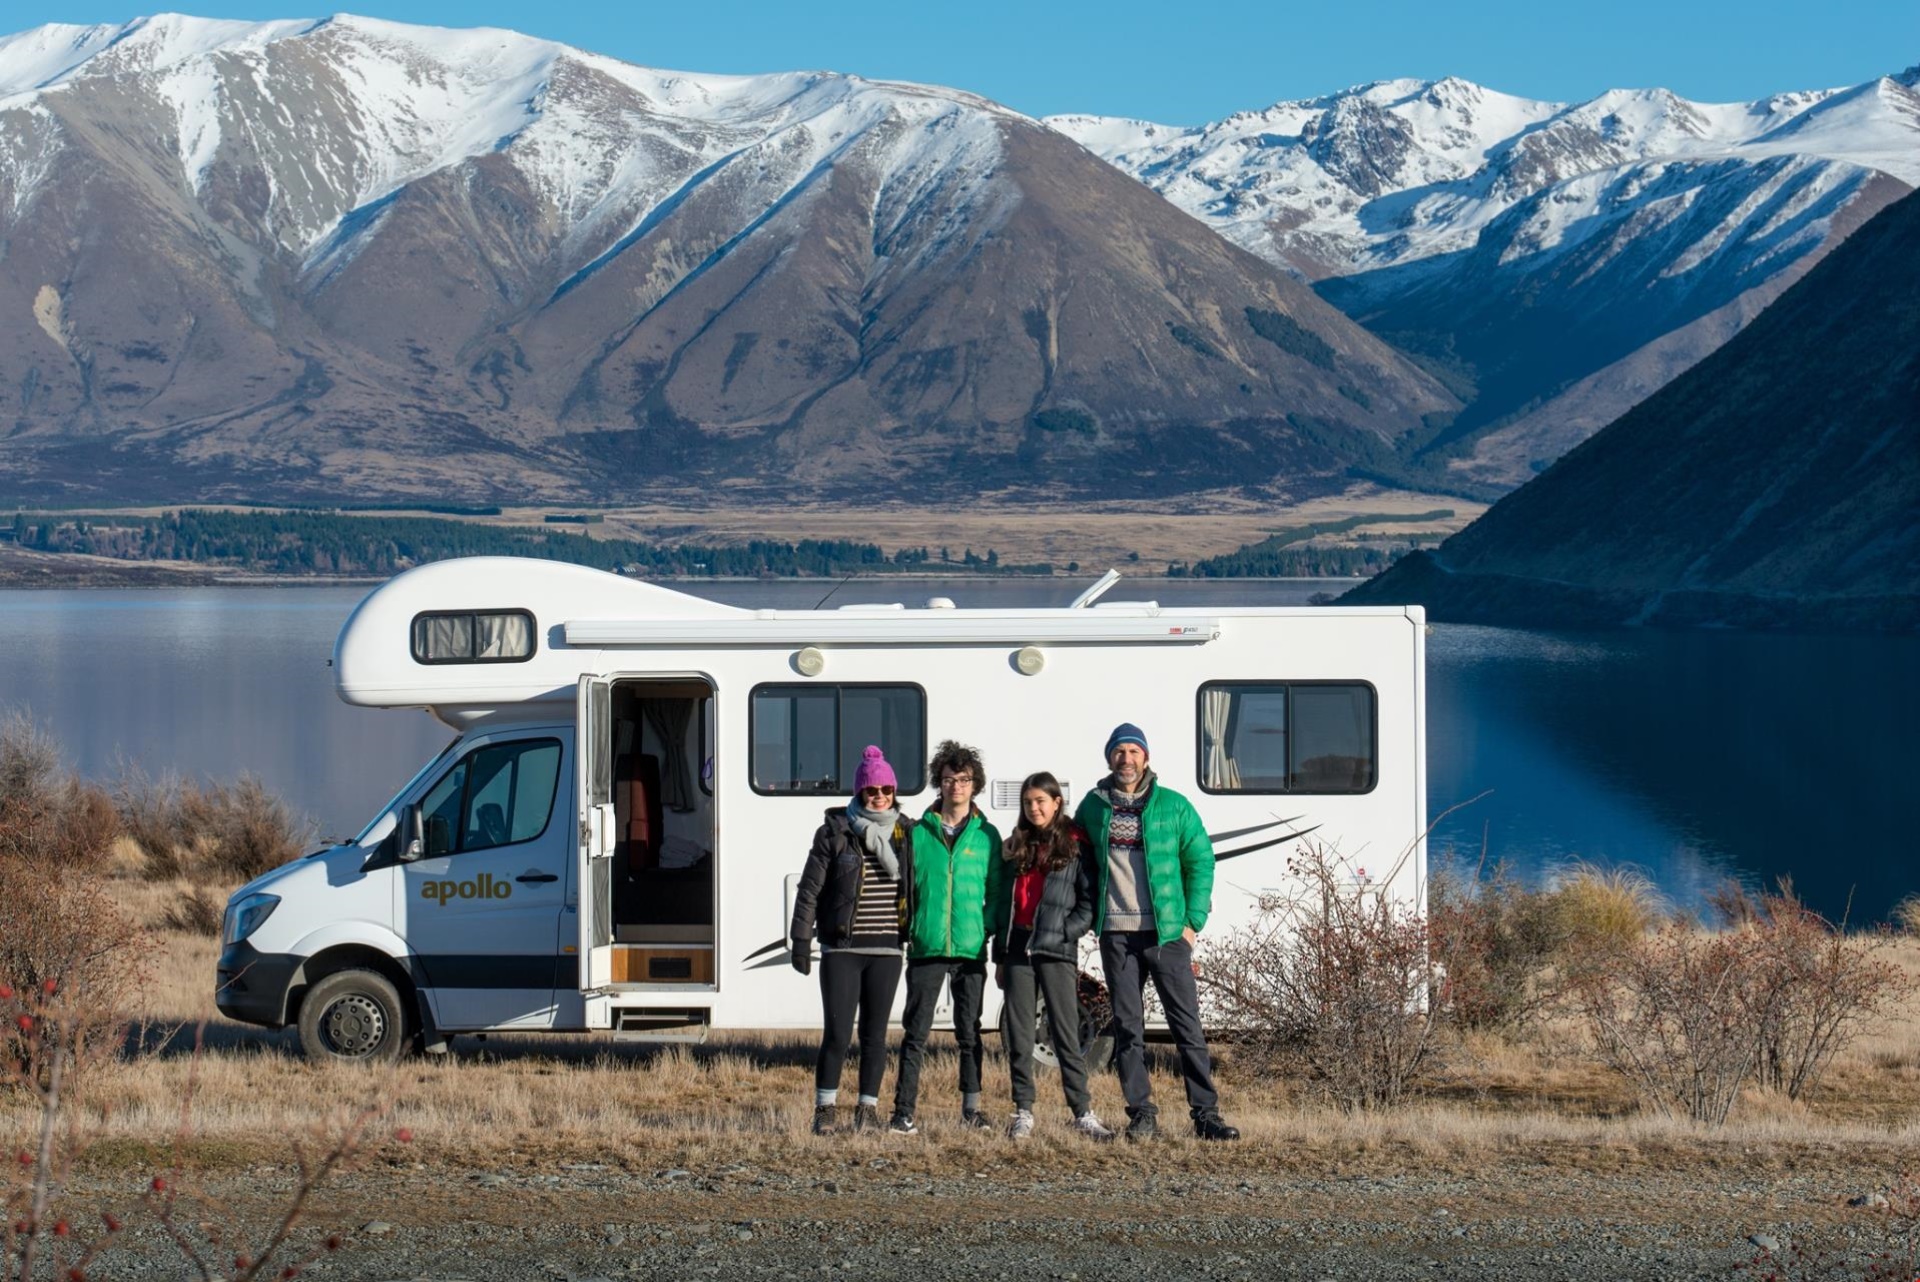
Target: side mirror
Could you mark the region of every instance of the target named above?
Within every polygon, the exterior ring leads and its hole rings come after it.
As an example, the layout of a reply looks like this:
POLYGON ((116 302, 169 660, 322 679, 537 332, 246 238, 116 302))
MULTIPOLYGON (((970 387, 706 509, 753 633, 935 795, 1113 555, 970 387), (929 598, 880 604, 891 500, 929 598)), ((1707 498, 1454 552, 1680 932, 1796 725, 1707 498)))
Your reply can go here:
POLYGON ((400 862, 405 863, 419 860, 425 852, 424 827, 421 807, 417 803, 406 807, 402 815, 399 831, 400 845, 398 857, 400 862))

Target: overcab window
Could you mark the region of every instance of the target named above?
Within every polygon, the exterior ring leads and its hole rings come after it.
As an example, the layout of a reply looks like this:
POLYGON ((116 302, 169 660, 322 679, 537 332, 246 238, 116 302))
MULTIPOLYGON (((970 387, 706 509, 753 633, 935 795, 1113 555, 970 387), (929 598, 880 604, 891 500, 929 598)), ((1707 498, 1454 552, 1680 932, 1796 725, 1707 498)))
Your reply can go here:
POLYGON ((752 786, 756 792, 776 794, 844 794, 848 791, 865 745, 879 744, 896 773, 902 795, 923 790, 926 752, 924 690, 911 685, 766 685, 755 687, 751 694, 752 786))
POLYGON ((1206 683, 1199 692, 1198 776, 1203 791, 1214 793, 1277 793, 1356 794, 1371 791, 1378 777, 1376 696, 1372 686, 1362 683, 1206 683))
POLYGON ((420 614, 413 619, 411 647, 414 661, 425 664, 511 662, 529 660, 535 652, 535 626, 532 614, 524 610, 437 612, 420 614))

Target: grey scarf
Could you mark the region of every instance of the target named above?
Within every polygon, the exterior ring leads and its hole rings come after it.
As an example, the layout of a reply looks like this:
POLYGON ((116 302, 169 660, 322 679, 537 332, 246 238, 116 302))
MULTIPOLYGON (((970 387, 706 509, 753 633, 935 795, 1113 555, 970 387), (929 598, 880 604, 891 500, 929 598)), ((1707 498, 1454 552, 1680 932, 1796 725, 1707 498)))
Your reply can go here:
POLYGON ((898 880, 900 872, 897 854, 892 847, 892 835, 901 817, 897 808, 880 811, 868 810, 855 801, 846 809, 850 825, 861 838, 865 846, 891 879, 898 880))

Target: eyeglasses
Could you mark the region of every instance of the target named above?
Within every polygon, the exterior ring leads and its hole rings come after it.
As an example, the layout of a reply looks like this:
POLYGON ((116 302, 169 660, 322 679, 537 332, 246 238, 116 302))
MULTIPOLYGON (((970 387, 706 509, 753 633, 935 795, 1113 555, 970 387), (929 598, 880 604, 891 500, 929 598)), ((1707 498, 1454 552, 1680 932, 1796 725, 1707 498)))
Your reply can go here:
POLYGON ((959 775, 944 775, 940 780, 940 787, 949 787, 961 784, 971 787, 974 782, 972 774, 961 774, 959 775))
POLYGON ((896 792, 896 788, 892 786, 871 786, 861 790, 861 796, 893 796, 896 792))

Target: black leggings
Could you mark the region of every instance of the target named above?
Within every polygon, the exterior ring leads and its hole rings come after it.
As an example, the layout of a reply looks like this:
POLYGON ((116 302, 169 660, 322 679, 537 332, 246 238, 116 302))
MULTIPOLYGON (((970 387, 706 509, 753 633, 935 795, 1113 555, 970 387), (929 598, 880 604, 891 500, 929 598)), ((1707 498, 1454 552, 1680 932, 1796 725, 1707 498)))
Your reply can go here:
POLYGON ((894 997, 904 963, 900 953, 872 954, 837 951, 825 953, 819 970, 825 1026, 816 1062, 816 1089, 837 1089, 853 1033, 857 1006, 860 1049, 859 1094, 878 1098, 888 1057, 887 1036, 894 997))

